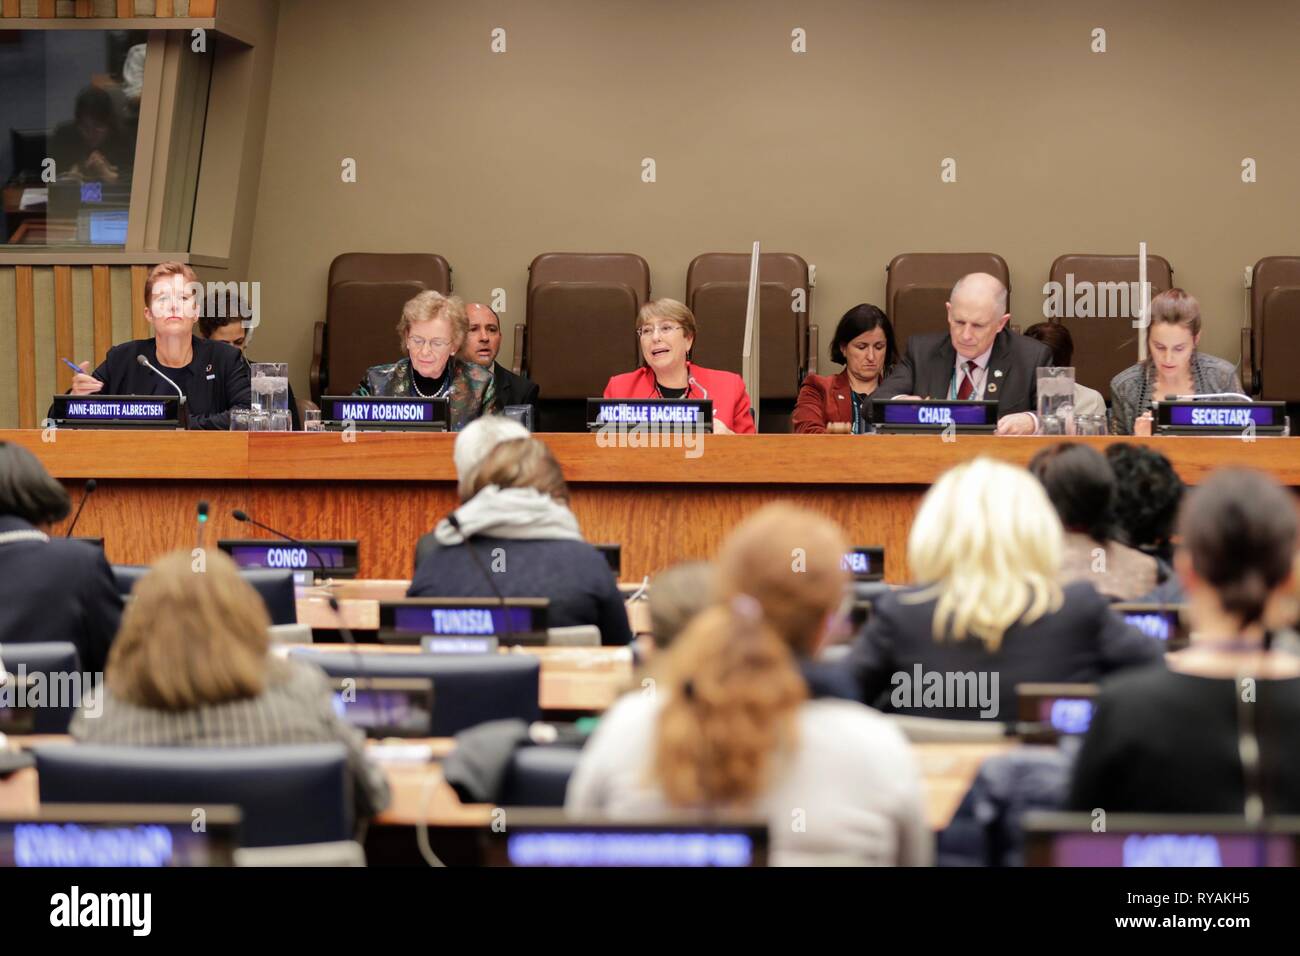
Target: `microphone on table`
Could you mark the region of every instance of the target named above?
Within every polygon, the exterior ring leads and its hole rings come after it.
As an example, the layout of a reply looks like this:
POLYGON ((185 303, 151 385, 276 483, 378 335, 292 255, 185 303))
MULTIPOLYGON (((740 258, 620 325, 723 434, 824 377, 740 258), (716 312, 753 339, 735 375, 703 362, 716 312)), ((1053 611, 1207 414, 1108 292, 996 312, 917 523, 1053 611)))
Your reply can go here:
POLYGON ((199 550, 203 549, 207 521, 209 514, 209 507, 208 502, 204 500, 200 500, 197 505, 197 546, 199 550))
POLYGON ((1249 403, 1253 403, 1253 399, 1246 395, 1236 392, 1220 392, 1218 393, 1208 393, 1184 395, 1177 395, 1169 394, 1164 397, 1164 401, 1168 402, 1179 401, 1188 401, 1204 399, 1218 399, 1233 398, 1242 400, 1249 403))
POLYGON ((97 489, 97 480, 92 478, 85 481, 83 496, 74 515, 73 519, 67 530, 65 537, 70 538, 89 497, 97 489))
POLYGON ((141 354, 136 356, 138 364, 151 370, 175 389, 179 397, 179 412, 180 424, 184 427, 187 422, 187 397, 177 384, 150 362, 146 355, 141 354))
POLYGON ((330 566, 326 564, 318 551, 310 545, 303 541, 251 518, 247 513, 239 509, 231 511, 231 515, 236 521, 249 523, 278 537, 288 541, 308 551, 315 557, 322 572, 326 571, 330 566))
POLYGON ((461 535, 464 545, 470 553, 472 560, 488 584, 500 607, 507 638, 513 634, 513 625, 504 595, 497 586, 494 576, 483 563, 471 541, 472 535, 465 532, 454 510, 447 517, 448 523, 461 535))

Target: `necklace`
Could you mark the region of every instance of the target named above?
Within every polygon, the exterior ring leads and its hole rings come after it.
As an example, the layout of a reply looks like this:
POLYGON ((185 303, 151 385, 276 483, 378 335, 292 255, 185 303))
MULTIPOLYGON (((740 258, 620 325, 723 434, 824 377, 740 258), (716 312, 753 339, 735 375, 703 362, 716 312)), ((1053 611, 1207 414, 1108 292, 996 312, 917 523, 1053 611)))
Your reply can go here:
POLYGON ((418 374, 413 365, 411 371, 412 386, 418 396, 424 398, 436 398, 443 397, 446 393, 450 385, 450 377, 448 374, 448 369, 444 369, 442 376, 436 381, 441 382, 446 378, 446 383, 438 386, 433 395, 427 395, 420 390, 418 383, 418 374))

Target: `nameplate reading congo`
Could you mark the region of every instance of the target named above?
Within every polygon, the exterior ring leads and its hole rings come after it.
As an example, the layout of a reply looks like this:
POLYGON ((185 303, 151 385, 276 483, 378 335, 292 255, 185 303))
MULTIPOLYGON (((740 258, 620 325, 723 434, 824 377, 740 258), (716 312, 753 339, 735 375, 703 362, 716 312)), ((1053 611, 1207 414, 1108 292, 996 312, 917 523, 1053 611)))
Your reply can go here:
POLYGON ((323 396, 322 401, 322 420, 328 429, 341 429, 350 425, 360 430, 446 430, 449 415, 447 398, 352 396, 323 396))
POLYGON ((283 570, 307 570, 328 572, 330 576, 340 578, 355 577, 357 573, 359 542, 355 540, 305 540, 299 543, 253 539, 245 540, 222 539, 218 541, 219 549, 230 555, 238 567, 283 570))
POLYGON ((53 418, 57 427, 110 428, 180 428, 180 404, 178 396, 115 396, 97 395, 87 396, 55 395, 53 401, 53 418))
POLYGON ((992 401, 900 400, 878 400, 872 403, 872 419, 879 433, 926 433, 950 429, 966 433, 991 432, 997 428, 998 404, 992 401))
POLYGON ((629 427, 642 426, 660 428, 689 427, 695 429, 712 429, 713 404, 711 399, 593 399, 588 400, 588 427, 593 430, 608 427, 629 427))
POLYGON ((1247 432, 1265 436, 1280 436, 1285 432, 1287 424, 1284 402, 1245 402, 1185 401, 1181 402, 1162 402, 1157 405, 1156 427, 1159 433, 1190 435, 1202 434, 1235 436, 1247 432))

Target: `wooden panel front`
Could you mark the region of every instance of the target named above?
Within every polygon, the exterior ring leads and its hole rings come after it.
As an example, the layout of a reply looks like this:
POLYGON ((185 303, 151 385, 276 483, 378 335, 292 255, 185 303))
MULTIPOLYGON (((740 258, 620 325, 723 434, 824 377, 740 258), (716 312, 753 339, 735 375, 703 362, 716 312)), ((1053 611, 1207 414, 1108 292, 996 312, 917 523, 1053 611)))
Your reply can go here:
MULTIPOLYGON (((363 433, 350 443, 338 434, 62 431, 45 443, 39 431, 0 431, 0 437, 28 446, 79 498, 82 481, 95 476, 101 484, 78 524, 77 534, 106 537, 109 558, 116 563, 146 563, 171 548, 193 548, 196 541, 195 504, 209 501, 208 539, 258 537, 260 533, 230 518, 231 509, 243 509, 262 522, 302 538, 359 538, 362 578, 409 578, 416 539, 457 505, 451 434, 363 433)), ((600 448, 592 435, 539 435, 556 453, 568 478, 573 508, 588 541, 623 544, 623 580, 635 580, 682 559, 712 555, 728 531, 761 505, 781 498, 794 501, 839 521, 855 545, 884 545, 888 581, 906 581, 905 548, 910 525, 925 489, 946 469, 979 453, 1022 464, 1052 439, 959 438, 955 443, 917 435, 854 440, 851 436, 710 436, 700 458, 684 460, 681 449, 600 448)), ((1150 440, 1191 484, 1224 463, 1261 468, 1291 487, 1300 486, 1300 444, 1294 439, 1237 440, 1172 438, 1150 440)), ((1085 439, 1098 447, 1121 439, 1085 439)))

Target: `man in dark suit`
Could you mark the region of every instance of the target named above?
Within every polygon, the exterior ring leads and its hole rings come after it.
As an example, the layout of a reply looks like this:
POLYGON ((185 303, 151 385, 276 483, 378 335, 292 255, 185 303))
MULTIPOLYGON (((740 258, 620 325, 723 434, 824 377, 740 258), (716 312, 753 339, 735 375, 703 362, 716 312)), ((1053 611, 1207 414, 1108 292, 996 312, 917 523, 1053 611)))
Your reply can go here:
POLYGON ((999 402, 997 434, 1033 434, 1037 429, 1036 368, 1052 365, 1052 354, 1046 345, 1008 330, 1007 291, 998 278, 985 273, 972 273, 957 281, 946 306, 950 332, 910 336, 904 355, 874 394, 873 399, 910 398, 991 400, 999 402))
POLYGON ((534 410, 534 422, 539 394, 539 386, 523 376, 518 376, 495 361, 502 341, 499 318, 489 306, 481 303, 468 303, 465 308, 468 324, 468 331, 460 355, 463 360, 477 364, 493 372, 499 408, 509 405, 532 405, 534 410))

